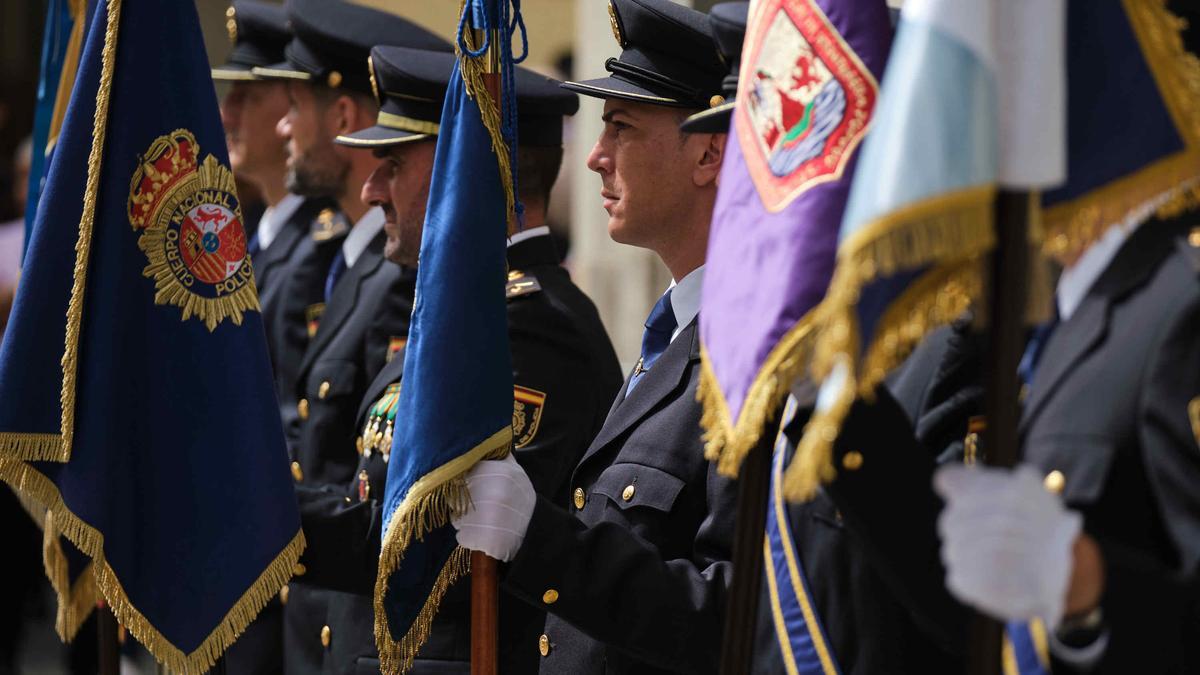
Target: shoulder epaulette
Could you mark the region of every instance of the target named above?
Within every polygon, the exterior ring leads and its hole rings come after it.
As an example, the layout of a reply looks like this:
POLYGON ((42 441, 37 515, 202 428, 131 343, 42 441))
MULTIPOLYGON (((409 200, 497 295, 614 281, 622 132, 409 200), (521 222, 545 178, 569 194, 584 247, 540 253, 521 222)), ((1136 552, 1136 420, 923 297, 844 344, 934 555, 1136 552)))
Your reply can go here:
POLYGON ((311 226, 311 236, 314 241, 321 242, 337 237, 349 230, 349 224, 344 214, 331 208, 325 208, 320 211, 311 226))
POLYGON ((506 286, 506 297, 510 299, 542 291, 539 281, 533 275, 517 270, 510 270, 506 286))

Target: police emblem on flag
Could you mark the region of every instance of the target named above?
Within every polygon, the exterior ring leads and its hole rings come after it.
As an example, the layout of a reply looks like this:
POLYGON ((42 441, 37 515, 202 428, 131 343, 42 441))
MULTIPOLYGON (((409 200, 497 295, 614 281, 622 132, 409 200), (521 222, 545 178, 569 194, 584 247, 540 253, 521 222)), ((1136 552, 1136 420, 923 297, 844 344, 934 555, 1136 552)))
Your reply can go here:
POLYGON ((184 321, 194 316, 204 321, 210 332, 227 317, 240 326, 243 312, 260 309, 232 172, 210 154, 200 163, 200 148, 191 132, 181 129, 153 140, 133 175, 128 204, 129 221, 135 231, 142 231, 137 244, 150 261, 143 271, 144 276, 154 279, 156 287, 155 304, 170 304, 181 308, 184 321))
POLYGON ((531 442, 537 433, 546 397, 546 393, 535 390, 514 385, 514 404, 512 425, 513 433, 513 448, 521 448, 531 442))
POLYGON ((776 213, 810 187, 839 178, 848 159, 865 134, 877 94, 878 83, 812 0, 768 0, 759 12, 767 19, 753 22, 754 32, 746 36, 746 55, 742 61, 737 99, 746 103, 736 108, 735 127, 755 186, 767 209, 776 213))

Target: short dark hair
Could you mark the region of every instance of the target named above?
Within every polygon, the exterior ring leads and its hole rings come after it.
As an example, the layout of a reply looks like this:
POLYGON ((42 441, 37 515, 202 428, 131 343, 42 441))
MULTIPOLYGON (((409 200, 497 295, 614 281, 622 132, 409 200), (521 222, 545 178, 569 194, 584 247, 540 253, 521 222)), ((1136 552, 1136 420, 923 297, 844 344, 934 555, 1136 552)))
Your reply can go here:
POLYGON ((518 196, 522 202, 538 203, 544 207, 548 206, 551 190, 559 174, 564 154, 562 146, 518 146, 517 168, 518 196))

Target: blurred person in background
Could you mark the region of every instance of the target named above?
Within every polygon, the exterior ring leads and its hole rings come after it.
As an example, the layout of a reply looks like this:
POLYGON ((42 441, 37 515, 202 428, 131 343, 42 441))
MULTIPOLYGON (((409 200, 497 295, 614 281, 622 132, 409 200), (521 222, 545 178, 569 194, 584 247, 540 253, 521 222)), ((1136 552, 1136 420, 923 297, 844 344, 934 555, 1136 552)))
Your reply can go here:
POLYGON ((0 224, 0 336, 2 336, 11 307, 19 274, 24 242, 26 200, 32 156, 32 137, 26 137, 19 145, 13 159, 13 199, 17 209, 17 215, 13 220, 0 224))

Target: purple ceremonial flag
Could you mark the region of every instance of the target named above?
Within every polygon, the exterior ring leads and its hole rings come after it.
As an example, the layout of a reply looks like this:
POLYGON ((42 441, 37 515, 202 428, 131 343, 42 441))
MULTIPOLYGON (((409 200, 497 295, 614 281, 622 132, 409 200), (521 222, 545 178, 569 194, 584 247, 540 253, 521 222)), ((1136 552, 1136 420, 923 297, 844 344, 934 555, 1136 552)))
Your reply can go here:
POLYGON ((709 242, 700 316, 704 366, 700 392, 709 441, 706 453, 726 475, 735 475, 742 459, 758 440, 765 425, 807 362, 809 314, 823 299, 833 272, 839 232, 859 145, 869 125, 893 31, 885 0, 766 0, 756 4, 749 18, 741 62, 736 107, 726 149, 709 242))

